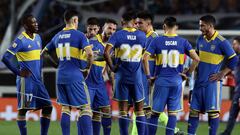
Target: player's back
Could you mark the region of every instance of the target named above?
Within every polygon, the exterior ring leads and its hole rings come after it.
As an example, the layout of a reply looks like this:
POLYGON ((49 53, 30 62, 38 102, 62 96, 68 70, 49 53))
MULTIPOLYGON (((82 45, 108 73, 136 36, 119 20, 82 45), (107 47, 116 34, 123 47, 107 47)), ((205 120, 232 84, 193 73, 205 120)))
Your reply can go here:
POLYGON ((192 48, 188 41, 187 40, 176 35, 177 34, 171 35, 166 35, 162 36, 161 36, 154 39, 150 46, 154 46, 156 47, 155 51, 156 57, 156 67, 157 65, 156 71, 156 75, 159 80, 159 85, 173 86, 177 85, 182 82, 182 79, 180 75, 179 75, 183 70, 184 58, 184 54, 188 54, 189 56, 189 52, 192 48))
POLYGON ((117 71, 121 78, 122 82, 129 83, 133 83, 141 80, 141 62, 143 49, 145 46, 146 39, 146 35, 142 32, 133 28, 124 28, 124 29, 117 32, 113 34, 109 41, 110 44, 114 45, 115 57, 116 58, 118 62, 115 64, 120 64, 118 71, 117 71))
MULTIPOLYGON (((83 80, 83 76, 80 70, 81 66, 81 64, 80 60, 85 59, 84 56, 86 57, 86 55, 83 55, 83 49, 89 44, 86 38, 82 32, 72 29, 65 29, 61 31, 53 38, 53 40, 52 41, 55 49, 59 60, 58 71, 58 84, 66 84, 71 83, 75 81, 79 81, 83 80)), ((49 48, 47 49, 52 48, 47 46, 47 47, 49 48)))

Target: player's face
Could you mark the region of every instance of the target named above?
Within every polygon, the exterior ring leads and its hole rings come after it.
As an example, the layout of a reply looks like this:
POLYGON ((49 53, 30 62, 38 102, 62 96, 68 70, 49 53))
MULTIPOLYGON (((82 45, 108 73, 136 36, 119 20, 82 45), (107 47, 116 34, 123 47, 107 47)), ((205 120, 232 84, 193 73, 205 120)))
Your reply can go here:
POLYGON ((141 30, 142 31, 146 32, 148 28, 148 21, 140 18, 137 18, 136 21, 136 25, 137 29, 141 30))
POLYGON ((88 25, 87 28, 87 32, 88 38, 91 38, 98 34, 99 30, 99 26, 95 25, 88 25))
POLYGON ((240 44, 237 40, 233 40, 233 41, 232 45, 235 52, 240 53, 240 44))
POLYGON ((200 20, 199 23, 199 28, 203 35, 207 35, 208 34, 211 27, 211 25, 206 23, 205 22, 200 20))
POLYGON ((116 24, 110 23, 105 23, 103 27, 103 30, 106 36, 109 37, 115 32, 116 32, 116 28, 117 28, 116 24))
POLYGON ((38 30, 38 25, 37 21, 35 17, 32 17, 28 18, 28 19, 25 25, 24 25, 26 30, 27 30, 32 33, 36 33, 38 30))

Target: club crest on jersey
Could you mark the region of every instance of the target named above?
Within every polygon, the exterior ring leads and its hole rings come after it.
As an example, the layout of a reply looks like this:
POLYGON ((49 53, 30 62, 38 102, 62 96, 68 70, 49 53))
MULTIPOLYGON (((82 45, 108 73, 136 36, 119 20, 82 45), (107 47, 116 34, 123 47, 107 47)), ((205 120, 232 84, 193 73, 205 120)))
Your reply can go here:
POLYGON ((16 42, 15 44, 14 42, 12 45, 13 48, 16 48, 17 46, 16 42))
POLYGON ((203 48, 203 44, 200 44, 200 48, 203 48))
POLYGON ((29 45, 28 44, 28 48, 31 48, 33 46, 29 45))
POLYGON ((216 47, 215 45, 211 45, 211 49, 210 47, 211 51, 214 51, 216 47))

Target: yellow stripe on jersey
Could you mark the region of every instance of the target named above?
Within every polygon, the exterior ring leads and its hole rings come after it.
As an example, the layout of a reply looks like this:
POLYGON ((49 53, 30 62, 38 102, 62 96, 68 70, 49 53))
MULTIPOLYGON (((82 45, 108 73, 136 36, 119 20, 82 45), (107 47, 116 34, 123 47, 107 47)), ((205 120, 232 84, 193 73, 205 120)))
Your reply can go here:
POLYGON ((38 50, 34 50, 26 52, 18 52, 17 51, 16 56, 18 60, 19 61, 27 61, 40 60, 40 54, 41 50, 40 49, 38 50))
MULTIPOLYGON (((84 60, 86 60, 87 57, 85 51, 84 52, 81 48, 79 51, 79 48, 74 47, 70 47, 70 57, 77 59, 84 60)), ((63 47, 62 50, 62 54, 63 56, 62 55, 63 58, 66 57, 66 47, 63 47)), ((60 54, 59 50, 60 52, 59 48, 56 48, 56 53, 59 59, 60 55, 60 54)))
POLYGON ((179 36, 177 34, 164 34, 164 36, 172 37, 179 36))
POLYGON ((36 34, 33 34, 33 38, 30 37, 26 32, 22 32, 22 35, 26 37, 27 39, 34 40, 36 36, 36 34))
POLYGON ((154 31, 149 31, 146 35, 147 38, 152 35, 153 32, 154 34, 154 31))
POLYGON ((236 53, 235 53, 229 57, 227 58, 229 59, 234 58, 232 57, 236 56, 236 53))
MULTIPOLYGON (((161 65, 162 64, 162 60, 163 58, 162 54, 157 54, 156 57, 156 65, 161 65)), ((184 64, 184 54, 180 54, 179 59, 179 64, 184 64)), ((176 61, 173 61, 174 64, 176 61)), ((173 60, 175 60, 174 57, 173 60)))
POLYGON ((15 53, 8 49, 7 50, 8 52, 14 55, 15 55, 15 53))
MULTIPOLYGON (((129 48, 125 48, 119 49, 121 48, 115 48, 115 57, 118 58, 119 58, 123 56, 126 51, 127 53, 127 49, 129 48)), ((140 51, 137 49, 132 49, 128 51, 130 51, 130 52, 128 56, 128 58, 133 58, 135 56, 139 56, 136 58, 142 58, 142 53, 138 55, 136 54, 140 51)))
POLYGON ((106 66, 106 62, 104 61, 93 61, 93 64, 97 66, 104 67, 106 66))
MULTIPOLYGON (((215 38, 219 35, 218 31, 215 31, 214 35, 211 37, 212 38, 208 40, 206 36, 204 36, 205 40, 208 42, 213 41, 211 40, 215 40, 215 38)), ((220 38, 220 40, 221 40, 221 39, 220 38)))
POLYGON ((96 37, 99 43, 101 43, 105 48, 106 46, 104 42, 103 44, 102 38, 100 34, 97 34, 96 37))
POLYGON ((216 65, 222 62, 224 58, 224 56, 219 54, 216 54, 208 52, 203 51, 199 51, 200 61, 203 62, 211 64, 215 64, 216 65))

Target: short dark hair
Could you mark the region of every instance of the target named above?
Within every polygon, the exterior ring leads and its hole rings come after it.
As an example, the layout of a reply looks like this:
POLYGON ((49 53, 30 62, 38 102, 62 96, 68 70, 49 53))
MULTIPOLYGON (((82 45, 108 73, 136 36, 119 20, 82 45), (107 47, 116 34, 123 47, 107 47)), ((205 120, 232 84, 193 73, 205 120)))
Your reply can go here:
POLYGON ((166 17, 164 20, 163 25, 164 23, 167 27, 172 28, 177 25, 177 19, 174 17, 169 16, 171 17, 166 17))
POLYGON ((112 23, 116 25, 117 25, 119 24, 115 21, 117 20, 111 19, 106 19, 104 23, 112 23))
POLYGON ((33 18, 35 17, 31 14, 25 14, 21 19, 21 25, 23 25, 27 23, 29 18, 33 18))
POLYGON ((150 20, 152 23, 154 19, 154 17, 150 12, 146 11, 142 11, 138 13, 137 14, 137 18, 140 18, 146 20, 150 20))
POLYGON ((128 11, 126 12, 122 15, 123 22, 124 21, 128 22, 136 18, 136 15, 134 11, 128 11))
POLYGON ((235 40, 239 43, 240 43, 240 36, 237 36, 232 39, 235 40))
POLYGON ((69 22, 72 17, 77 16, 78 16, 78 12, 75 10, 69 9, 71 10, 66 10, 64 13, 64 18, 65 22, 69 22))
POLYGON ((214 26, 216 25, 216 20, 214 16, 210 15, 206 15, 202 16, 199 20, 200 20, 206 23, 211 24, 214 26))
POLYGON ((87 19, 87 25, 95 25, 100 26, 99 19, 95 17, 91 17, 87 19))

